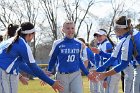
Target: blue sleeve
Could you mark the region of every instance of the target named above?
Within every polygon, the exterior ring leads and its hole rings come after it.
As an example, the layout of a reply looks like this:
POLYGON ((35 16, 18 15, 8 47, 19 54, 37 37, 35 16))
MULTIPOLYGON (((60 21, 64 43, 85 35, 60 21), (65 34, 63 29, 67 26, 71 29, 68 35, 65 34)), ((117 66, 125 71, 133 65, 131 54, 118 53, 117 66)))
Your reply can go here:
POLYGON ((19 69, 27 73, 36 77, 35 75, 26 63, 21 62, 19 66, 19 69))
POLYGON ((102 51, 101 52, 100 50, 99 55, 106 58, 110 58, 111 57, 111 53, 106 53, 102 51))
POLYGON ((108 53, 112 53, 112 44, 111 43, 107 43, 106 46, 106 52, 108 53))
POLYGON ((95 54, 95 65, 97 69, 99 67, 100 57, 98 54, 95 54))
POLYGON ((19 41, 19 45, 18 43, 19 46, 18 47, 19 51, 18 49, 19 55, 22 59, 25 63, 26 61, 26 63, 34 74, 39 78, 47 83, 52 86, 54 83, 54 81, 47 76, 45 74, 41 69, 42 68, 39 68, 36 64, 33 56, 32 53, 30 46, 25 42, 23 40, 19 41))
POLYGON ((93 52, 88 48, 87 51, 88 58, 90 61, 91 62, 95 65, 95 60, 93 52))
POLYGON ((103 64, 103 65, 98 68, 97 67, 97 72, 102 72, 106 70, 116 59, 117 58, 111 57, 103 64))
POLYGON ((80 57, 79 62, 79 66, 83 73, 87 76, 89 73, 85 66, 84 65, 80 57))
POLYGON ((124 70, 128 65, 130 63, 128 61, 124 61, 122 60, 120 64, 115 67, 114 69, 117 73, 124 70))
POLYGON ((59 53, 59 49, 56 45, 56 48, 54 45, 55 45, 54 43, 52 48, 52 49, 50 53, 51 53, 50 56, 51 56, 49 61, 48 70, 48 71, 52 72, 53 68, 54 70, 55 65, 57 62, 57 56, 59 53))
POLYGON ((54 84, 54 81, 47 76, 46 75, 41 69, 41 68, 36 65, 38 64, 32 63, 28 64, 28 65, 35 75, 39 78, 47 83, 51 86, 54 84))

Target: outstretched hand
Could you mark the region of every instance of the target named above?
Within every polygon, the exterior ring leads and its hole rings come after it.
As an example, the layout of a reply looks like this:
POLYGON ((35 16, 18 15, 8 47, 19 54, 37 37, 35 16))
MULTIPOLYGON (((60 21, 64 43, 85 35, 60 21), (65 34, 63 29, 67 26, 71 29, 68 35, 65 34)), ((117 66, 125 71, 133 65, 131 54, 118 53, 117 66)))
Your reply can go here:
POLYGON ((60 92, 64 90, 64 88, 65 87, 61 86, 60 81, 56 80, 54 84, 52 85, 52 89, 53 88, 55 92, 60 91, 60 92))
POLYGON ((22 76, 21 75, 19 79, 20 81, 23 85, 28 85, 29 78, 22 76))
POLYGON ((99 81, 100 80, 103 80, 107 77, 105 72, 100 72, 98 76, 99 81))
POLYGON ((96 83, 97 81, 98 83, 97 76, 98 76, 98 72, 95 71, 97 70, 91 70, 88 76, 89 80, 90 80, 96 83))

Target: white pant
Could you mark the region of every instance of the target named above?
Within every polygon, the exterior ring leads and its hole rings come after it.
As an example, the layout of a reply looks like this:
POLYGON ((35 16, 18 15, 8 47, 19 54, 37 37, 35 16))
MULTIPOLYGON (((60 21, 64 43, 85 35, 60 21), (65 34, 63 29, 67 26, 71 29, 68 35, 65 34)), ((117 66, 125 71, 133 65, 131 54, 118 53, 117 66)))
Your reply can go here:
POLYGON ((99 83, 97 83, 99 82, 95 83, 91 81, 89 81, 90 83, 90 93, 100 93, 99 88, 99 83))
POLYGON ((19 79, 18 75, 8 74, 3 70, 0 68, 0 93, 17 93, 18 89, 18 77, 19 79))
POLYGON ((117 74, 107 77, 108 86, 105 93, 118 93, 118 87, 121 76, 121 75, 122 74, 118 73, 117 74))
MULTIPOLYGON (((99 86, 99 82, 95 83, 96 82, 89 81, 90 93, 100 93, 99 86)), ((93 71, 92 70, 97 68, 93 67, 89 69, 89 71, 93 71)))
POLYGON ((138 66, 136 66, 138 67, 134 69, 134 77, 133 84, 134 82, 133 87, 133 93, 140 93, 140 65, 138 66))
POLYGON ((76 72, 69 74, 61 74, 58 72, 56 76, 56 79, 59 80, 60 80, 60 82, 64 88, 64 91, 59 93, 83 93, 83 88, 82 79, 81 72, 80 71, 76 71, 76 72))
POLYGON ((124 93, 132 93, 133 85, 134 69, 132 65, 130 65, 125 69, 124 70, 124 75, 125 73, 124 82, 124 93))

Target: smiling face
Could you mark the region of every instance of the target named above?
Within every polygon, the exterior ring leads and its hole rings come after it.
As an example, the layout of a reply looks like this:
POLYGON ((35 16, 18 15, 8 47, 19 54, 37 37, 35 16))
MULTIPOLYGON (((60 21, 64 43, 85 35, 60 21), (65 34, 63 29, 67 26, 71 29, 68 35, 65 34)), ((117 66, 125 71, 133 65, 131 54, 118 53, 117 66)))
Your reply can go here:
POLYGON ((98 34, 94 37, 96 37, 98 42, 101 43, 107 38, 106 35, 100 35, 98 34))
POLYGON ((72 38, 74 37, 75 31, 75 26, 73 22, 67 22, 69 23, 64 23, 62 31, 65 33, 66 37, 71 39, 72 38))

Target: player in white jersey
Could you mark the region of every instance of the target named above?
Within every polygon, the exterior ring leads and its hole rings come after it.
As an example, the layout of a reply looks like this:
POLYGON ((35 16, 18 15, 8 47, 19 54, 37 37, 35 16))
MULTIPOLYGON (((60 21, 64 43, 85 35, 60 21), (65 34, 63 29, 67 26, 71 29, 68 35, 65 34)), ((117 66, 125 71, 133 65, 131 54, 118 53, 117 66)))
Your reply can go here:
MULTIPOLYGON (((133 92, 131 93, 140 93, 140 83, 139 78, 140 72, 139 74, 140 70, 139 66, 140 62, 140 40, 139 35, 140 37, 140 32, 137 31, 132 29, 131 22, 131 21, 129 18, 128 20, 126 16, 122 16, 115 22, 116 24, 114 30, 115 30, 115 34, 120 38, 120 43, 119 41, 109 60, 107 60, 107 61, 102 67, 98 69, 97 70, 97 71, 101 70, 101 68, 104 68, 106 67, 112 62, 116 59, 119 59, 120 60, 120 64, 116 66, 116 67, 111 70, 110 71, 101 73, 98 75, 99 79, 102 79, 106 77, 106 76, 110 76, 115 74, 123 70, 128 66, 131 61, 135 62, 135 66, 136 64, 134 71, 134 75, 133 88, 133 92)), ((126 89, 127 91, 127 88, 126 89)))

